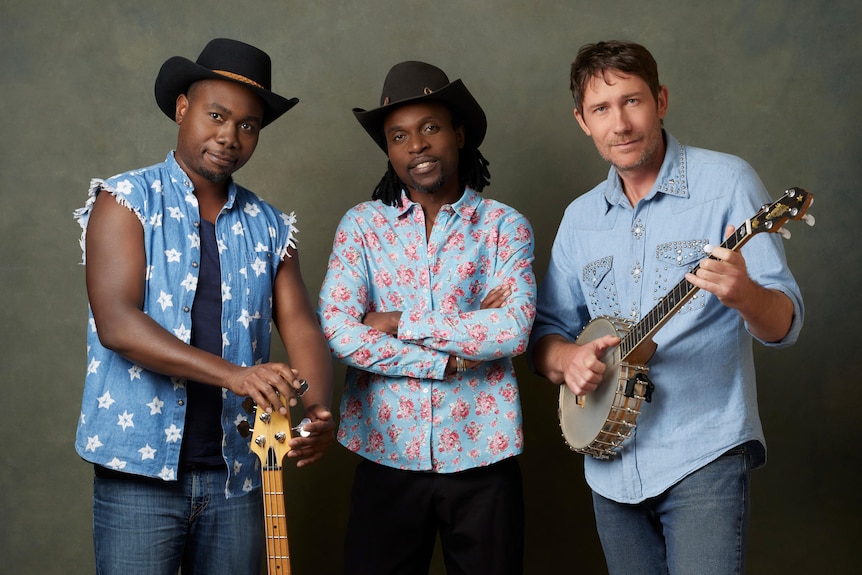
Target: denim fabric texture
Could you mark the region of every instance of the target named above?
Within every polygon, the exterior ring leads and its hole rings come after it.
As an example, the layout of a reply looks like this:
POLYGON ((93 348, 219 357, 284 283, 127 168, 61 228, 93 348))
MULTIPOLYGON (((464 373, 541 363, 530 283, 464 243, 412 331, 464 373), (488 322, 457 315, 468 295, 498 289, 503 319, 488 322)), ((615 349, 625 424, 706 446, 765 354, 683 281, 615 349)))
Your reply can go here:
POLYGON ((183 575, 259 575, 264 546, 263 510, 260 489, 253 490, 247 497, 224 498, 227 471, 220 470, 181 471, 178 481, 169 482, 127 474, 106 475, 97 472, 94 482, 94 537, 98 575, 176 575, 181 565, 183 575))
MULTIPOLYGON (((665 131, 666 154, 653 190, 633 207, 624 194, 620 179, 612 166, 607 180, 571 203, 566 209, 553 246, 548 270, 541 284, 531 343, 553 332, 574 341, 589 320, 606 314, 635 322, 650 311, 706 254, 703 246, 723 243, 726 225, 738 227, 772 201, 751 165, 732 155, 684 146, 665 131)), ((753 440, 766 445, 758 412, 752 337, 738 312, 723 305, 714 295, 701 290, 653 337, 658 349, 649 362, 649 376, 655 386, 651 403, 644 403, 637 426, 617 456, 605 461, 585 456, 585 472, 588 485, 601 496, 623 503, 636 503, 657 495, 735 446, 753 440)), ((759 284, 785 293, 795 305, 791 329, 781 342, 760 342, 769 347, 785 347, 795 343, 803 323, 803 305, 799 287, 788 268, 779 234, 759 233, 741 248, 750 277, 759 284)))

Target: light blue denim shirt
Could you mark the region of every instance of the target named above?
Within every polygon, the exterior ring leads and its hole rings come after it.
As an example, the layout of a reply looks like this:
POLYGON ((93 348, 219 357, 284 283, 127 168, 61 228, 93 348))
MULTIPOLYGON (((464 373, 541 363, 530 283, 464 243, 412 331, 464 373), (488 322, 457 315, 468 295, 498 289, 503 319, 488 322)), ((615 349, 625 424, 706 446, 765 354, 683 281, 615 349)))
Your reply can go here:
MULTIPOLYGON (((538 311, 530 342, 555 332, 573 341, 592 318, 605 315, 636 321, 653 308, 704 255, 704 244, 719 245, 724 241, 726 225, 739 226, 771 200, 754 170, 738 157, 682 145, 666 132, 667 152, 657 180, 651 192, 633 208, 627 200, 614 167, 607 180, 571 203, 566 210, 553 245, 549 268, 539 290, 538 311)), ((649 363, 649 378, 656 384, 651 403, 644 403, 635 430, 616 457, 604 461, 585 456, 586 479, 591 488, 604 497, 623 503, 634 503, 655 496, 736 445, 755 439, 765 448, 765 440, 758 413, 752 338, 739 314, 705 291, 699 291, 654 337, 658 350, 649 363)), ((803 322, 803 304, 799 288, 787 266, 779 235, 761 232, 741 248, 750 275, 758 284, 784 292, 794 303, 794 315, 790 331, 782 341, 763 344, 780 348, 795 343, 803 322)))
POLYGON ((511 358, 525 351, 535 311, 536 287, 533 272, 533 232, 525 217, 510 207, 467 190, 456 203, 441 207, 427 241, 423 209, 403 195, 399 206, 389 206, 380 201, 365 202, 348 211, 337 230, 325 280, 320 293, 319 316, 333 355, 348 364, 337 439, 346 448, 378 464, 406 470, 449 473, 487 465, 521 453, 523 446, 522 417, 517 380, 511 358), (386 334, 361 323, 367 311, 402 311, 397 335, 386 334), (503 307, 480 310, 480 303, 491 288, 507 284, 513 291, 503 307), (475 369, 448 375, 444 374, 449 354, 482 361, 475 369))
MULTIPOLYGON (((176 480, 187 402, 185 382, 145 370, 101 345, 90 311, 87 345, 88 364, 76 442, 77 453, 85 460, 120 471, 167 480, 176 480)), ((172 151, 163 163, 100 180, 92 180, 86 205, 74 213, 82 228, 82 248, 95 195, 104 190, 136 215, 142 224, 148 269, 143 311, 186 344, 191 336, 191 311, 197 285, 200 259, 199 212, 191 181, 175 161, 172 151)), ((237 365, 249 365, 269 361, 273 282, 278 265, 294 244, 295 218, 277 210, 246 189, 230 181, 228 200, 215 222, 222 278, 222 357, 237 365)), ((223 454, 229 472, 225 495, 240 495, 261 484, 259 461, 235 426, 249 415, 240 407, 243 399, 223 389, 223 454)))

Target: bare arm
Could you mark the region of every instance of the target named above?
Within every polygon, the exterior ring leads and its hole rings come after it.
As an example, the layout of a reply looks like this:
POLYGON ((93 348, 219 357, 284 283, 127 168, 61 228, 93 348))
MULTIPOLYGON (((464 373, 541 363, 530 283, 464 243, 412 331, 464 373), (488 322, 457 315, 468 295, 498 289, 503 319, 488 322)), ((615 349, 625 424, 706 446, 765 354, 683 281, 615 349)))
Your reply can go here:
POLYGON ((328 346, 324 338, 308 296, 301 274, 298 253, 291 249, 289 256, 281 262, 276 276, 274 290, 274 320, 292 367, 296 370, 298 377, 306 380, 309 386, 308 391, 301 397, 306 415, 313 422, 304 426, 304 430, 311 434, 306 437, 295 437, 290 442, 291 450, 287 455, 292 458, 298 458, 297 467, 318 461, 333 440, 335 426, 330 408, 333 382, 332 364, 328 346))
POLYGON ((87 227, 86 244, 86 283, 91 308, 102 345, 144 368, 167 376, 183 378, 223 387, 240 396, 248 396, 261 406, 280 405, 279 394, 293 398, 291 383, 297 379, 288 366, 276 362, 244 368, 182 342, 142 311, 145 290, 146 262, 144 241, 141 224, 130 210, 119 204, 108 192, 101 192, 96 198, 87 227))

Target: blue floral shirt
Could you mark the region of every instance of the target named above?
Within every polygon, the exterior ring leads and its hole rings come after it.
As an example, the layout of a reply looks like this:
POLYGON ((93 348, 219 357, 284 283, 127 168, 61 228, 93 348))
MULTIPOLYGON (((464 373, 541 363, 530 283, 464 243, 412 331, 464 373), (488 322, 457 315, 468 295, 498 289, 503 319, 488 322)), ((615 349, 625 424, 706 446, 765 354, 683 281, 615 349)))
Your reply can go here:
MULTIPOLYGON (((538 311, 530 342, 555 332, 573 341, 592 318, 605 315, 636 321, 653 308, 705 254, 702 247, 724 242, 726 225, 740 226, 771 200, 756 173, 746 162, 734 156, 682 145, 666 132, 667 152, 657 180, 651 192, 633 208, 625 196, 617 173, 612 167, 607 180, 571 203, 565 212, 553 246, 549 268, 539 290, 538 311)), ((649 362, 649 376, 656 386, 650 403, 644 403, 634 431, 616 456, 607 461, 585 456, 586 479, 592 490, 617 502, 634 503, 657 495, 733 447, 753 439, 763 447, 758 465, 765 456, 765 441, 757 406, 752 338, 738 312, 723 305, 714 295, 701 290, 653 337, 658 349, 649 362)), ((760 233, 741 248, 750 276, 762 286, 784 292, 795 305, 791 329, 782 341, 763 344, 773 347, 789 346, 796 341, 803 322, 803 305, 800 290, 787 266, 781 239, 777 234, 760 233)))
POLYGON ((441 208, 427 242, 423 209, 402 194, 400 205, 393 207, 377 201, 363 203, 348 211, 339 225, 320 296, 319 317, 333 354, 348 365, 337 440, 350 450, 374 462, 395 468, 449 473, 485 465, 519 454, 523 447, 522 419, 517 382, 511 358, 525 351, 535 311, 536 286, 532 270, 533 234, 529 222, 516 210, 467 190, 456 203, 441 208), (403 311, 396 337, 365 326, 361 321, 368 311, 403 311), (503 308, 479 310, 481 301, 491 288, 506 284, 513 292, 503 308), (477 368, 452 375, 443 374, 450 354, 483 362, 477 368))
MULTIPOLYGON (((76 443, 77 453, 86 460, 119 471, 168 480, 176 480, 187 402, 185 381, 151 372, 102 347, 90 312, 88 336, 88 362, 76 443)), ((96 195, 104 190, 137 216, 143 229, 147 263, 146 286, 143 311, 183 342, 190 342, 192 308, 199 275, 200 252, 200 216, 191 181, 176 162, 171 151, 164 163, 91 182, 87 204, 75 214, 83 230, 81 242, 83 250, 87 224, 96 195)), ((215 221, 221 271, 222 311, 221 317, 222 357, 240 366, 269 361, 273 282, 278 265, 294 244, 295 218, 277 210, 246 189, 230 181, 228 201, 215 221)), ((243 399, 223 389, 223 456, 229 472, 225 495, 241 495, 260 484, 259 460, 235 426, 249 415, 240 407, 243 399)))

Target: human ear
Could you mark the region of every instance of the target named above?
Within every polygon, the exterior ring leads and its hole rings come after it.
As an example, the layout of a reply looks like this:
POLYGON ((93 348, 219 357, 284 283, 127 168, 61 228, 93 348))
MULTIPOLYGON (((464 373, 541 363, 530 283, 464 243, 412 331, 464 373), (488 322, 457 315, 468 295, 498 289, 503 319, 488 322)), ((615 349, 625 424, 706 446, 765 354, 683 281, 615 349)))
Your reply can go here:
POLYGON ((576 107, 574 110, 574 116, 582 130, 587 136, 591 136, 591 132, 590 130, 584 121, 583 117, 576 107))
POLYGON ((188 97, 184 94, 180 94, 177 98, 175 112, 175 122, 180 125, 187 111, 189 106, 189 102, 188 97))

